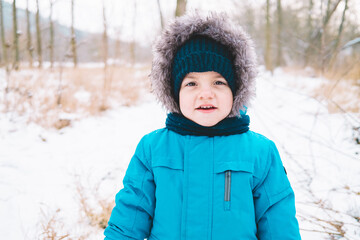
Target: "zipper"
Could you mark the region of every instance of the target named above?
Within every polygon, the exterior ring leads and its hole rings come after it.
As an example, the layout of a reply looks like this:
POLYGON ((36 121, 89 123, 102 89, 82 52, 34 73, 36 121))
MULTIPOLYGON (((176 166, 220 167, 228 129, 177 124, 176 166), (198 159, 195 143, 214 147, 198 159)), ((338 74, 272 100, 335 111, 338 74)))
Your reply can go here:
POLYGON ((231 191, 231 172, 232 171, 228 170, 226 171, 225 172, 225 183, 224 200, 224 207, 225 211, 229 211, 230 209, 231 197, 230 199, 231 191))

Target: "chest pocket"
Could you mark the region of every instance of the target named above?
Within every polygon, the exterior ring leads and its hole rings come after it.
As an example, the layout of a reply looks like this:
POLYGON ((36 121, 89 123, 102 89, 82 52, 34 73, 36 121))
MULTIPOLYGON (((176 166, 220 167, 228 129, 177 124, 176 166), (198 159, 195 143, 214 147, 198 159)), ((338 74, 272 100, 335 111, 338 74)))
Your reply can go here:
POLYGON ((152 168, 155 182, 158 188, 160 185, 171 186, 171 182, 172 183, 176 185, 182 184, 178 181, 181 181, 183 177, 184 166, 181 158, 161 157, 155 157, 153 160, 152 164, 152 168))
POLYGON ((162 157, 155 157, 152 163, 152 168, 164 167, 165 168, 176 170, 183 170, 183 162, 181 158, 179 159, 180 158, 162 157))
MULTIPOLYGON (((222 191, 224 210, 229 211, 231 210, 232 198, 241 199, 237 202, 243 201, 241 194, 244 193, 244 197, 250 197, 245 195, 252 192, 252 176, 254 168, 253 162, 240 161, 232 162, 220 162, 216 163, 214 167, 215 177, 215 184, 217 188, 216 192, 222 191)), ((222 194, 217 194, 217 198, 222 194)))

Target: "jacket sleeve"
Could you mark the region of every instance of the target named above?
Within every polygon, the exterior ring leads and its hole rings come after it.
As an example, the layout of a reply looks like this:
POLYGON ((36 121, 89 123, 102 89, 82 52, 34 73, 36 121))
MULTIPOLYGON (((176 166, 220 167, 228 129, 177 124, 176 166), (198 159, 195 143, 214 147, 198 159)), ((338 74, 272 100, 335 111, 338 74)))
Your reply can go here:
POLYGON ((149 236, 152 224, 155 206, 155 185, 151 168, 145 153, 144 141, 142 140, 137 147, 134 155, 131 160, 125 175, 123 182, 124 188, 116 195, 115 202, 115 206, 112 211, 108 225, 104 232, 105 240, 143 240, 149 236))
POLYGON ((253 193, 254 199, 257 228, 257 237, 261 240, 297 240, 301 239, 297 220, 295 214, 296 214, 294 193, 288 179, 277 149, 274 143, 271 142, 268 154, 268 157, 265 170, 262 178, 255 188, 253 193))

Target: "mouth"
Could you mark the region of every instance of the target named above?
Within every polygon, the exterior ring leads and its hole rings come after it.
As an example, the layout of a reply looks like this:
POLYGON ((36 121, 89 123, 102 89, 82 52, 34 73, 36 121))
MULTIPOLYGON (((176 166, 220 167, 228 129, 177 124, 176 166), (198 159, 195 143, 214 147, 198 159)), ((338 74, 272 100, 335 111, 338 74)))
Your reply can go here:
POLYGON ((203 112, 211 112, 217 109, 218 108, 210 104, 208 105, 202 105, 196 108, 196 110, 203 112))

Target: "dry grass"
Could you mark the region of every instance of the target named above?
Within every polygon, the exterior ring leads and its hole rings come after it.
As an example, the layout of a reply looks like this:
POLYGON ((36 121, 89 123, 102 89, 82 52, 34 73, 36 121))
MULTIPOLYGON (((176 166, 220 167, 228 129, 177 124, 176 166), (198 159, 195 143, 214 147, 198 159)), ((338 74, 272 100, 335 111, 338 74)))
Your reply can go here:
POLYGON ((59 214, 61 210, 59 209, 58 209, 54 211, 49 211, 49 209, 45 210, 42 207, 41 212, 41 216, 42 218, 40 222, 41 230, 41 232, 38 239, 43 240, 70 240, 69 233, 64 233, 64 224, 59 215, 59 214))
POLYGON ((305 70, 303 67, 299 66, 285 66, 281 68, 284 72, 289 74, 292 75, 307 77, 316 77, 320 75, 320 72, 310 67, 306 67, 305 70))
POLYGON ((352 58, 344 58, 335 63, 332 67, 329 67, 323 71, 319 70, 312 70, 314 76, 320 76, 328 79, 327 83, 323 84, 315 90, 313 95, 319 100, 323 100, 327 103, 328 109, 330 113, 345 112, 360 113, 360 59, 355 57, 354 57, 352 58))
POLYGON ((349 57, 339 58, 332 66, 327 68, 323 73, 324 76, 328 79, 335 80, 340 79, 351 80, 356 81, 360 79, 360 56, 352 56, 354 57, 349 57))
POLYGON ((334 80, 322 85, 318 88, 314 90, 314 96, 318 99, 326 102, 328 109, 330 113, 345 112, 360 113, 360 85, 357 85, 352 82, 348 80, 342 80, 334 81, 334 80))
POLYGON ((356 83, 356 81, 360 80, 360 57, 356 57, 348 59, 342 59, 331 67, 325 67, 324 69, 309 67, 304 68, 300 66, 286 66, 282 67, 282 70, 287 73, 300 76, 309 77, 323 77, 327 79, 336 81, 340 79, 347 80, 351 83, 356 83))
POLYGON ((349 205, 348 210, 344 212, 343 210, 339 210, 334 208, 331 203, 328 199, 318 199, 305 203, 307 207, 313 207, 315 211, 310 211, 306 213, 299 213, 298 218, 301 222, 310 224, 312 228, 306 227, 302 231, 315 232, 322 233, 328 235, 328 239, 334 240, 337 239, 354 239, 348 236, 359 236, 360 232, 356 229, 360 229, 359 212, 359 207, 356 201, 357 201, 359 195, 358 191, 354 190, 349 186, 344 186, 339 188, 333 189, 331 191, 339 193, 343 193, 349 196, 349 199, 356 199, 353 205, 349 205))
POLYGON ((83 220, 92 226, 97 227, 101 229, 105 229, 111 214, 111 212, 115 204, 113 197, 105 198, 100 192, 100 188, 101 182, 90 188, 86 188, 80 181, 76 181, 76 186, 77 194, 79 201, 81 213, 80 213, 83 218, 83 220))
POLYGON ((113 196, 109 197, 104 196, 101 192, 101 184, 104 183, 105 177, 95 184, 84 183, 84 177, 77 176, 75 179, 75 198, 78 202, 79 206, 79 210, 78 214, 75 213, 78 217, 76 226, 69 225, 61 216, 63 214, 60 208, 54 210, 44 205, 40 210, 41 212, 40 220, 38 224, 39 228, 37 239, 42 240, 71 240, 75 239, 80 240, 86 240, 95 233, 103 232, 106 227, 111 214, 111 212, 115 204, 113 196))
POLYGON ((4 103, 4 107, 3 111, 26 117, 28 122, 34 122, 46 128, 54 127, 59 129, 70 125, 72 120, 86 116, 99 114, 103 111, 113 107, 123 105, 128 106, 137 105, 143 92, 149 88, 147 81, 148 67, 141 68, 119 67, 108 67, 105 73, 103 68, 97 67, 90 68, 80 67, 76 69, 72 68, 42 69, 24 69, 19 72, 11 72, 8 77, 7 87, 3 95, 4 103))
POLYGON ((348 112, 355 113, 360 113, 360 59, 359 62, 352 62, 346 65, 346 61, 344 64, 322 72, 318 69, 294 67, 286 67, 282 68, 284 72, 295 75, 306 77, 322 77, 328 80, 323 84, 313 90, 312 95, 315 98, 326 103, 330 113, 348 112))

